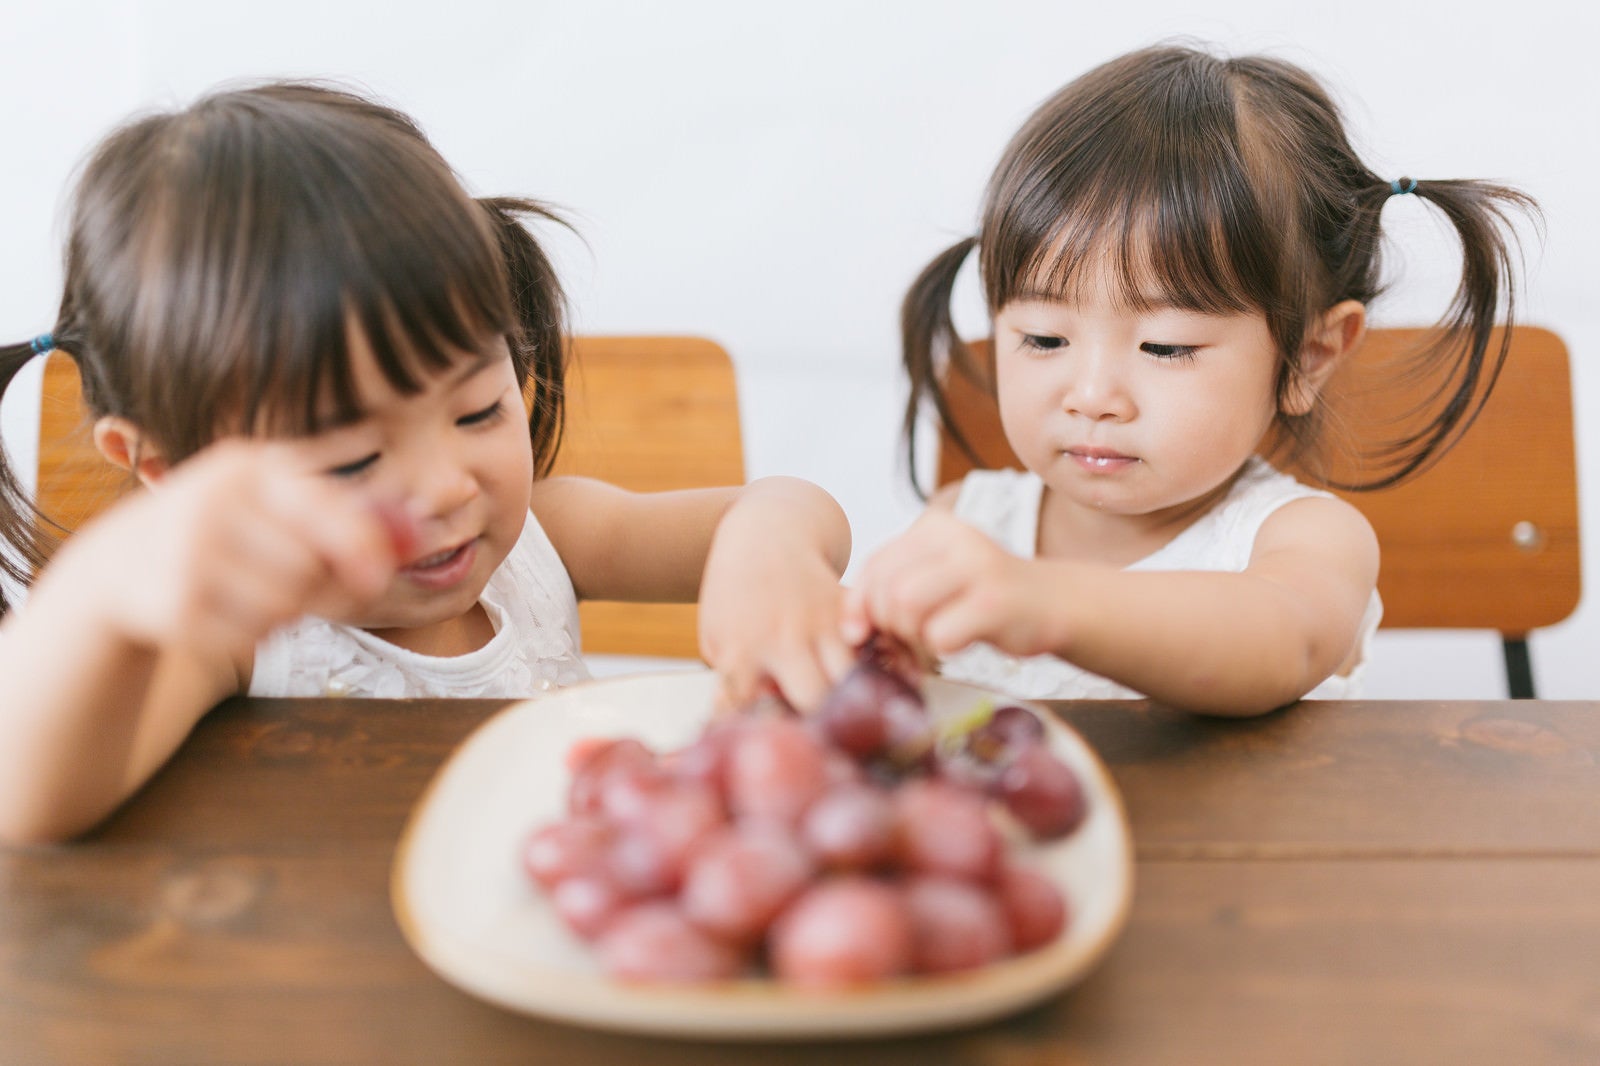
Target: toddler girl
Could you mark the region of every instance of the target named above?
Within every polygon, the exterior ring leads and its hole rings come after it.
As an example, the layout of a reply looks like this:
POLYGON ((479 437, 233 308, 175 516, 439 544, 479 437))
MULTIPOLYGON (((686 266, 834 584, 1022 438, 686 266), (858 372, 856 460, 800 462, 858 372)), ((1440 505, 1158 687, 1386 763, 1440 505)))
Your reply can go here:
POLYGON ((1477 181, 1388 180, 1368 170, 1351 150, 1335 103, 1304 70, 1267 56, 1225 59, 1184 47, 1155 47, 1117 58, 1074 81, 1040 107, 1009 144, 988 186, 979 235, 940 254, 916 281, 903 306, 904 356, 911 382, 907 435, 927 399, 950 425, 937 374, 943 361, 972 374, 948 309, 955 276, 974 245, 993 331, 994 377, 1003 431, 1026 471, 978 471, 934 494, 923 518, 867 561, 845 604, 844 635, 858 641, 873 627, 891 632, 942 658, 941 673, 1031 698, 1148 697, 1195 712, 1256 714, 1301 698, 1351 695, 1379 619, 1377 542, 1357 509, 1275 470, 1256 453, 1303 460, 1324 418, 1323 386, 1364 337, 1366 306, 1379 292, 1380 215, 1391 196, 1414 196, 1436 206, 1456 230, 1464 252, 1463 279, 1428 360, 1442 384, 1425 426, 1383 452, 1387 465, 1362 488, 1392 483, 1423 467, 1466 428, 1496 376, 1505 349, 1490 349, 1490 327, 1512 305, 1506 207, 1533 208, 1522 193, 1477 181))
POLYGON ((183 111, 144 118, 115 131, 92 155, 76 191, 60 310, 48 335, 0 349, 0 389, 29 359, 55 348, 77 362, 98 448, 148 488, 110 508, 54 551, 11 471, 0 464, 0 517, 9 576, 23 581, 42 566, 27 602, 0 623, 0 840, 68 837, 94 823, 154 773, 208 708, 229 695, 523 696, 584 678, 575 610, 578 599, 703 600, 702 647, 733 699, 774 684, 798 703, 813 701, 850 656, 843 640, 818 638, 836 619, 850 533, 840 510, 827 494, 803 481, 771 478, 740 488, 639 495, 581 478, 545 478, 560 438, 564 373, 562 294, 546 257, 517 217, 547 213, 529 200, 473 200, 406 115, 335 87, 288 83, 213 94, 183 111))

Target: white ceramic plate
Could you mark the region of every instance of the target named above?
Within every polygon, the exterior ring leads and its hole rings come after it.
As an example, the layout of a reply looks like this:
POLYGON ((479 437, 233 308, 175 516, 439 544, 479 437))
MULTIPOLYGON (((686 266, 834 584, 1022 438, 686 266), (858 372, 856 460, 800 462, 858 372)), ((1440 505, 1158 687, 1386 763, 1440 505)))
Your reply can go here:
MULTIPOLYGON (((1081 977, 1109 947, 1125 920, 1131 893, 1131 844, 1119 798, 1102 764, 1077 734, 1043 711, 1053 750, 1077 772, 1089 798, 1087 819, 1069 839, 1033 848, 1029 858, 1064 890, 1072 916, 1068 930, 1052 945, 969 973, 907 979, 848 993, 799 991, 757 978, 699 986, 640 986, 615 982, 602 975, 585 944, 567 931, 520 866, 520 844, 532 827, 563 817, 568 776, 563 761, 572 742, 582 737, 632 735, 661 752, 694 740, 711 712, 713 675, 702 671, 628 677, 587 683, 508 708, 477 729, 443 767, 413 813, 394 862, 392 900, 401 929, 414 950, 442 977, 472 994, 517 1011, 601 1028, 717 1039, 789 1039, 877 1035, 962 1026, 1021 1009, 1059 991, 1081 977)), ((966 686, 930 678, 923 689, 934 716, 967 712, 983 697, 1015 702, 966 686)))

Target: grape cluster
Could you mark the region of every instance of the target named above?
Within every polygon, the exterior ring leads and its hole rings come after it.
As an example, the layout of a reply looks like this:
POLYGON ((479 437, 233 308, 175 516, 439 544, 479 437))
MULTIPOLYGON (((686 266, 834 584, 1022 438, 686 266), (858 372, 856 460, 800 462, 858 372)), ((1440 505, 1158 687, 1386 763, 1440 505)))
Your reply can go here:
POLYGON ((697 982, 737 977, 762 967, 782 982, 837 988, 906 975, 964 970, 1053 941, 1068 922, 1068 906, 1053 882, 1018 859, 1009 838, 1055 839, 1074 831, 1085 815, 1084 796, 1074 773, 1048 750, 1043 724, 1025 707, 981 708, 963 720, 936 727, 918 692, 892 661, 870 648, 811 717, 773 704, 713 720, 689 746, 659 756, 632 738, 582 741, 568 755, 571 778, 566 818, 535 829, 525 840, 521 863, 569 928, 592 944, 607 974, 628 981, 697 982))

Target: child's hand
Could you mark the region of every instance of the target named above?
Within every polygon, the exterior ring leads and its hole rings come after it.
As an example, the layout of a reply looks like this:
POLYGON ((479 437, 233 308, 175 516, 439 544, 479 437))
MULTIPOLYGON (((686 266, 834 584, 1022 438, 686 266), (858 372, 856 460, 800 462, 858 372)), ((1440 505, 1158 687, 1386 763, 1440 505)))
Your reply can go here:
POLYGON ((214 445, 174 468, 146 493, 113 509, 68 541, 57 562, 73 568, 102 607, 101 615, 114 634, 132 643, 239 660, 273 629, 310 612, 337 617, 372 601, 386 588, 399 562, 391 520, 353 489, 329 479, 313 446, 226 441, 214 445))
POLYGON ((719 527, 706 565, 700 592, 700 643, 703 656, 722 677, 721 701, 725 706, 739 706, 775 690, 801 710, 814 708, 836 681, 854 665, 854 652, 840 634, 838 622, 842 593, 837 565, 829 560, 818 541, 785 515, 735 507, 719 527))
POLYGON ((944 510, 929 509, 902 535, 887 543, 866 562, 857 584, 845 593, 840 634, 848 641, 859 644, 875 630, 884 631, 937 656, 949 655, 980 639, 1015 655, 1030 655, 1050 650, 1048 596, 1027 561, 1007 552, 987 536, 944 510))

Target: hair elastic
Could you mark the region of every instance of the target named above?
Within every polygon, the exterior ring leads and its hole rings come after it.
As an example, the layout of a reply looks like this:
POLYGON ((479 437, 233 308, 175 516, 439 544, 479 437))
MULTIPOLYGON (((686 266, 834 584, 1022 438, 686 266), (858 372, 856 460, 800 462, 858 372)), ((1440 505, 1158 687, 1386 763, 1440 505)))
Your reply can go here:
POLYGON ((1390 182, 1391 195, 1402 195, 1414 192, 1418 184, 1415 179, 1408 177, 1403 177, 1390 182))
POLYGON ((50 334, 46 333, 35 337, 30 343, 30 347, 34 354, 41 354, 53 350, 55 346, 54 337, 50 334))

